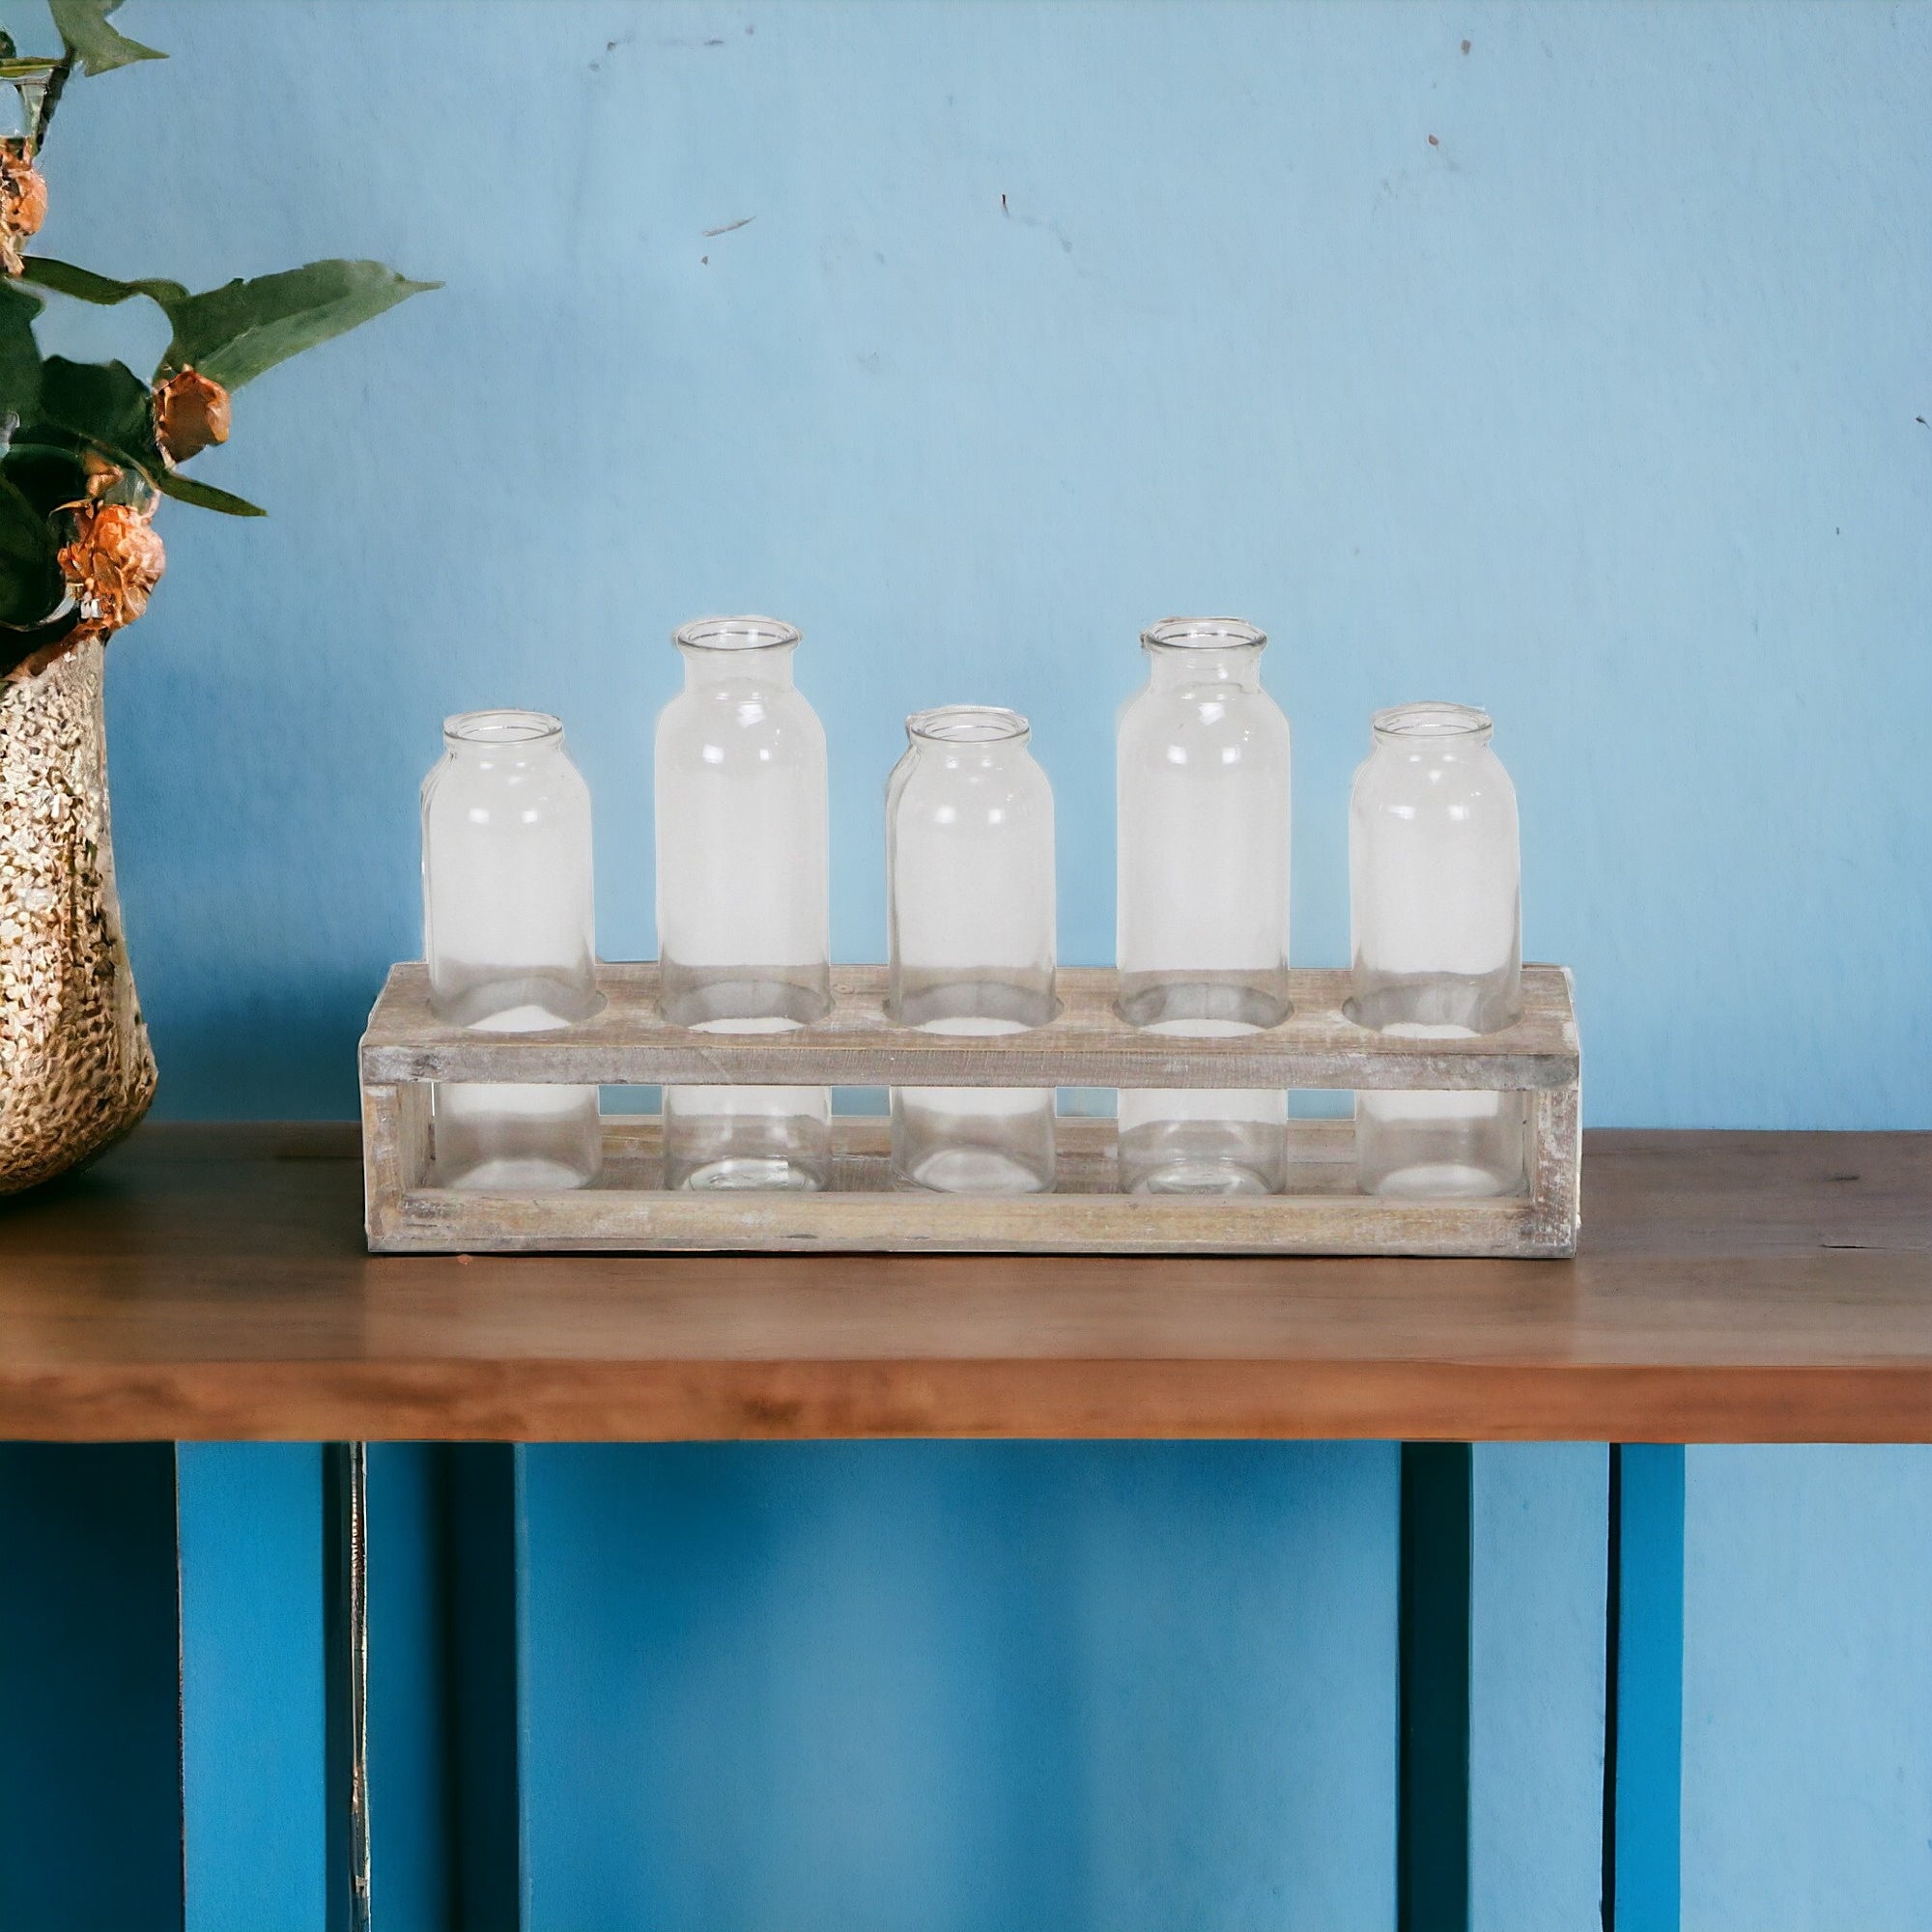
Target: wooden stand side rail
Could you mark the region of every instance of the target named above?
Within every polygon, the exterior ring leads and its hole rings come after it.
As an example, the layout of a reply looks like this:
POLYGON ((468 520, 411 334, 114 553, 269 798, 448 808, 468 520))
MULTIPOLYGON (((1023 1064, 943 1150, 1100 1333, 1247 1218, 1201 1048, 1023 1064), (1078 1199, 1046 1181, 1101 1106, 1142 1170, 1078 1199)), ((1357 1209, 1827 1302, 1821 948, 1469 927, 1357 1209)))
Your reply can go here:
POLYGON ((440 1023, 429 1009, 426 970, 417 962, 393 967, 361 1044, 367 1236, 377 1252, 841 1250, 1494 1256, 1548 1257, 1574 1253, 1579 1217, 1579 1057, 1569 973, 1555 966, 1525 967, 1523 1016, 1497 1035, 1424 1041, 1373 1033, 1347 1018, 1348 973, 1305 970, 1290 976, 1293 1013, 1280 1026, 1233 1038, 1197 1039, 1136 1030, 1117 1016, 1112 970, 1065 969, 1058 976, 1064 1010, 1050 1025, 993 1037, 926 1034, 887 1020, 883 967, 835 968, 835 1008, 823 1023, 781 1035, 703 1034, 668 1025, 656 1011, 654 963, 603 966, 604 1010, 579 1025, 534 1034, 481 1033, 440 1023), (835 1123, 834 1186, 820 1194, 712 1194, 663 1189, 658 1122, 644 1116, 606 1116, 604 1174, 583 1190, 521 1194, 474 1192, 440 1184, 430 1092, 437 1081, 609 1085, 707 1084, 1485 1091, 1521 1096, 1527 1151, 1521 1191, 1489 1200, 1403 1200, 1364 1196, 1355 1189, 1351 1122, 1297 1122, 1291 1126, 1289 1190, 1267 1197, 1133 1196, 1116 1191, 1112 1122, 1062 1120, 1056 1192, 1029 1197, 969 1197, 893 1188, 882 1122, 843 1118, 835 1123))

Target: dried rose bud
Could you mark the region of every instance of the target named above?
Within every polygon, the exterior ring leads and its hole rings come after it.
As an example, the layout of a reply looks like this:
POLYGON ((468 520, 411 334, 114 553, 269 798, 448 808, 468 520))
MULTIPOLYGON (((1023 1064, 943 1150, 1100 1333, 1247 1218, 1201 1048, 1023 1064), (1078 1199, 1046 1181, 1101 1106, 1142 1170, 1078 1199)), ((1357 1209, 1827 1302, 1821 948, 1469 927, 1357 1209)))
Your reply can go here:
POLYGON ((230 428, 230 394, 222 385, 186 367, 155 389, 155 413, 156 437, 163 453, 173 463, 183 463, 213 444, 226 442, 230 428))
POLYGON ((47 213, 46 182, 34 165, 27 142, 14 136, 0 141, 0 267, 10 276, 20 275, 23 266, 21 243, 39 232, 47 213))
POLYGON ((120 466, 91 450, 81 452, 80 460, 85 477, 85 490, 88 498, 97 499, 104 497, 122 482, 125 472, 120 466))
POLYGON ((128 504, 82 502, 71 508, 74 536, 59 553, 59 565, 79 606, 83 620, 104 634, 119 630, 140 616, 166 565, 163 544, 146 516, 128 504))

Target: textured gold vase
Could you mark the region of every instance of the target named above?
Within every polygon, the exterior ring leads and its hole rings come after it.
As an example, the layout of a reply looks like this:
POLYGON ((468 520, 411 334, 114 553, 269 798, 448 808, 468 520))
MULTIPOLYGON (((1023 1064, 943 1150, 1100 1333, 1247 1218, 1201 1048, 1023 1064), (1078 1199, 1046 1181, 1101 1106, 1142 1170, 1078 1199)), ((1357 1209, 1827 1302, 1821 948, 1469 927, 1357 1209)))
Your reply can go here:
POLYGON ((110 839, 102 679, 104 644, 94 639, 25 682, 0 683, 0 1195, 16 1192, 59 1175, 106 1148, 139 1122, 155 1094, 156 1065, 137 1000, 122 928, 110 839))

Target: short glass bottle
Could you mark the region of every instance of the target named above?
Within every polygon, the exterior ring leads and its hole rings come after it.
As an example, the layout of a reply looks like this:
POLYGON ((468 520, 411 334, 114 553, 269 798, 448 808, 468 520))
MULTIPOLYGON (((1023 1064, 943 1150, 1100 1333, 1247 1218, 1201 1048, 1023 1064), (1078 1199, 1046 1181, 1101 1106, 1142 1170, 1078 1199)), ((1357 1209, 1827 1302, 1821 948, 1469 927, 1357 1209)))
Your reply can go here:
MULTIPOLYGON (((908 749, 892 773, 887 789, 890 1013, 897 1023, 942 1034, 982 1036, 1017 1033, 1045 1024, 1056 1015, 1054 802, 1049 781, 1029 752, 1029 723, 1010 709, 957 704, 918 713, 907 720, 908 749)), ((1054 1089, 894 1088, 891 1095, 893 1174, 901 1183, 954 1193, 1017 1194, 1049 1191, 1055 1182, 1054 1089)))
MULTIPOLYGON (((1229 1037, 1278 1025, 1287 1017, 1292 816, 1290 723, 1259 680, 1264 633, 1235 618, 1170 618, 1142 634, 1151 678, 1120 713, 1117 744, 1118 875, 1117 952, 1122 1017, 1151 1031, 1195 1037, 1229 1037)), ((1134 1192, 1252 1193, 1279 1191, 1285 1183, 1287 1094, 1280 1090, 1122 1090, 1119 1095, 1121 1186, 1134 1192)))
MULTIPOLYGON (((819 1021, 830 1011, 827 743, 819 720, 794 685, 792 656, 802 635, 791 625, 757 615, 701 618, 672 636, 684 664, 685 687, 659 714, 655 735, 656 895, 663 1016, 672 1024, 716 1033, 779 1033, 819 1021)), ((830 1161, 830 1092, 826 1087, 669 1086, 663 1095, 667 1186, 707 1189, 817 1189, 827 1184, 830 1161)))
MULTIPOLYGON (((1353 974, 1352 1017, 1365 1026, 1410 1038, 1459 1038, 1495 1032, 1516 1022, 1520 1000, 1519 810, 1510 778, 1491 747, 1492 721, 1483 711, 1432 701, 1379 711, 1373 719, 1373 752, 1354 776, 1350 813, 1350 871, 1353 974)), ((1361 1091, 1356 1095, 1357 1176, 1364 1192, 1443 1198, 1514 1192, 1523 1183, 1523 1096, 1487 1092, 1361 1091)))
MULTIPOLYGON (((444 724, 444 754, 424 780, 421 794, 424 938, 433 1009, 444 1022, 497 1032, 542 1031, 577 1023, 603 1008, 596 984, 590 797, 565 748, 562 727, 554 716, 521 710, 487 710, 453 716, 444 724)), ((596 1087, 501 1083, 440 1083, 432 1100, 436 1163, 442 1185, 482 1190, 539 1190, 580 1186, 597 1176, 602 1160, 596 1087)))

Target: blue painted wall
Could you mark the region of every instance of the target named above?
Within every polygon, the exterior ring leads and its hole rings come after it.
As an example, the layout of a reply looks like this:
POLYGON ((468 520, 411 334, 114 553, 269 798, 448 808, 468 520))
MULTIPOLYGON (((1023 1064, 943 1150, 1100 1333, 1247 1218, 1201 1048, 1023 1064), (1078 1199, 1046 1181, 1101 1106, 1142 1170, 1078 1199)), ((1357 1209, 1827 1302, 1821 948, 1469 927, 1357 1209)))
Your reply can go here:
POLYGON ((1840 1927, 1920 1928, 1932 1923, 1932 1459, 1922 1450, 1838 1447, 1796 1449, 1696 1448, 1686 1452, 1682 1865, 1682 1922, 1685 1932, 1721 1932, 1745 1924, 1825 1932, 1840 1927))
MULTIPOLYGON (((1924 325, 1932 290, 1932 14, 1925 7, 1074 4, 137 4, 140 31, 176 56, 74 89, 55 128, 49 250, 201 283, 330 253, 373 253, 449 286, 249 389, 207 472, 270 506, 266 526, 168 512, 171 575, 149 618, 114 649, 112 716, 123 887, 172 1113, 350 1114, 353 1038, 385 964, 416 947, 414 789, 450 709, 514 701, 560 711, 599 802, 601 939, 613 957, 652 950, 648 726, 676 679, 669 627, 711 608, 775 609, 808 631, 800 676, 826 719, 834 765, 836 949, 863 959, 883 944, 881 790, 911 707, 974 695, 1027 709, 1058 794, 1065 958, 1111 953, 1111 714, 1138 675, 1137 629, 1170 609, 1236 609, 1272 631, 1269 675, 1297 727, 1297 958, 1346 956, 1346 793, 1374 705, 1430 693, 1488 703, 1523 800, 1528 949, 1578 967, 1597 1122, 1932 1125, 1932 817, 1918 808, 1922 720, 1932 708, 1932 438, 1924 325)), ((132 311, 78 319, 90 344, 141 332, 132 311)))
MULTIPOLYGON (((907 709, 970 695, 1024 707, 1058 790, 1065 958, 1110 952, 1111 709, 1135 680, 1138 626, 1169 609, 1236 609, 1271 629, 1270 677, 1297 727, 1297 959, 1344 957, 1346 790, 1373 705, 1428 693, 1488 703, 1523 801, 1528 949, 1578 967, 1596 1123, 1932 1126, 1932 817, 1921 809, 1923 719, 1932 712, 1932 8, 1794 5, 389 5, 135 0, 123 22, 176 57, 75 87, 55 131, 50 250, 204 283, 330 253, 376 254, 449 286, 249 389, 206 473, 270 505, 266 526, 166 513, 171 573, 150 617, 112 652, 117 838, 137 966, 173 1115, 349 1114, 354 1037, 384 965, 415 948, 413 792, 447 710, 508 701, 559 710, 598 798, 604 951, 651 951, 647 727, 675 679, 669 626, 708 608, 775 609, 808 629, 801 669, 833 744, 837 950, 876 956, 882 931, 880 793, 907 709)), ((754 1807, 740 1778, 762 1760, 853 1870, 890 1821, 908 1884, 969 1871, 960 1913, 1037 1882, 1075 1919, 1169 1908, 1229 1926, 1383 1912, 1391 1684, 1370 1662, 1395 1608, 1368 1577, 1395 1538, 1382 1452, 539 1452, 528 1459, 525 1627, 532 1925, 702 1918, 696 1900, 831 1882, 779 1818, 742 1860, 665 1825, 700 1797, 754 1807), (813 1680, 865 1693, 831 1732, 846 1783, 810 1778, 813 1680), (1122 1754, 1098 1786, 1069 1778, 1090 1739, 1067 1686, 1122 1754), (895 1731, 901 1699, 943 1723, 936 1761, 895 1731), (1260 1809, 1208 1815, 1234 1765, 1255 1774, 1260 1809), (1014 1737, 1036 1811, 1020 1816, 993 1774, 1014 1737), (1305 1780, 1339 1767, 1346 1812, 1304 1813, 1305 1780), (1163 1776, 1185 1829, 1137 1842, 1163 1776), (1107 1604, 1131 1612, 1110 1639, 1080 1622, 1107 1604), (1138 1763, 1136 1725, 1177 1756, 1138 1763), (1174 1557, 1199 1545, 1216 1593, 1174 1557), (1065 1668, 1028 1655, 1037 1623, 1065 1668)), ((1751 1897, 1756 1922, 1932 1926, 1925 1857, 1923 1583, 1900 1547, 1923 1510, 1923 1457, 1692 1456, 1684 1528, 1684 1922, 1751 1897)), ((1589 1606, 1601 1463, 1533 1451, 1478 1465, 1471 1881, 1483 1926, 1590 1924, 1587 1718, 1605 1693, 1589 1606)), ((159 337, 129 311, 54 321, 67 346, 152 359, 159 337)), ((395 1729, 387 1763, 422 1815, 446 1802, 430 1760, 395 1729)), ((397 1867, 393 1892, 445 1910, 444 1877, 397 1867)))
POLYGON ((176 1449, 179 1493, 181 1727, 186 1932, 260 1932, 267 1927, 320 1928, 327 1892, 325 1812, 325 1690, 321 1453, 315 1444, 185 1444, 176 1449))
POLYGON ((829 1445, 526 1450, 530 1540, 525 1656, 530 1930, 785 1926, 808 1932, 1045 1926, 1132 1932, 1194 1925, 1383 1929, 1394 1913, 1397 1457, 1391 1445, 829 1445))
POLYGON ((1597 1925, 1601 1890, 1605 1676, 1606 1450, 1592 1444, 1482 1444, 1473 1457, 1469 1769, 1469 1932, 1548 1932, 1597 1925))

